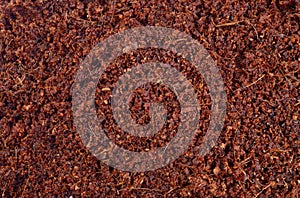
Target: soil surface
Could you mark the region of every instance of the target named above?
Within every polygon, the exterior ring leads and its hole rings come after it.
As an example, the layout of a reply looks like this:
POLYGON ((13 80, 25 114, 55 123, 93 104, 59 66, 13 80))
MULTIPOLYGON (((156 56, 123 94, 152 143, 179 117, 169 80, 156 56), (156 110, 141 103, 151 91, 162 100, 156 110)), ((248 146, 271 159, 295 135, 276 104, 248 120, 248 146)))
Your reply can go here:
MULTIPOLYGON (((0 5, 0 196, 5 197, 296 197, 300 196, 300 49, 300 0, 236 1, 207 1, 173 0, 167 1, 149 0, 121 0, 117 1, 91 0, 1 0, 0 5), (72 106, 72 85, 81 62, 94 46, 109 36, 127 29, 146 25, 168 27, 178 30, 190 35, 204 46, 216 63, 224 80, 227 97, 227 110, 225 123, 216 146, 204 157, 199 157, 198 150, 209 123, 211 102, 208 89, 200 74, 195 75, 192 79, 199 101, 202 105, 198 133, 188 151, 175 161, 167 166, 154 171, 139 173, 124 172, 106 165, 91 154, 82 142, 73 123, 72 106)), ((151 139, 134 137, 122 132, 114 122, 111 113, 109 96, 117 79, 123 72, 139 63, 144 63, 153 60, 172 64, 188 76, 193 74, 189 63, 182 58, 163 50, 151 49, 141 49, 121 56, 109 66, 105 75, 100 77, 95 99, 98 115, 105 114, 108 118, 102 123, 107 132, 107 136, 118 145, 133 151, 145 151, 168 144, 176 132, 180 105, 172 91, 160 84, 151 84, 137 90, 130 104, 132 116, 140 124, 149 122, 149 108, 140 101, 163 103, 168 115, 168 124, 151 139), (150 95, 142 95, 145 91, 149 90, 150 95), (160 90, 161 94, 156 94, 155 90, 160 90)))

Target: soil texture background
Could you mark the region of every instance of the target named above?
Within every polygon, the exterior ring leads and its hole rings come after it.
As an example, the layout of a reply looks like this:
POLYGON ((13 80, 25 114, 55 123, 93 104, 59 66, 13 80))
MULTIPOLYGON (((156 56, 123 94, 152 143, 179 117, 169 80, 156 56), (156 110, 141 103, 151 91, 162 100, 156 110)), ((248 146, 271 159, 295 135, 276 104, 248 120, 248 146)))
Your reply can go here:
MULTIPOLYGON (((0 196, 5 197, 262 197, 300 197, 300 49, 300 0, 205 1, 177 0, 164 1, 152 0, 121 0, 115 1, 93 0, 1 0, 0 5, 0 196), (141 173, 124 172, 110 167, 98 160, 86 149, 79 136, 73 123, 72 106, 72 86, 80 63, 95 45, 115 33, 128 29, 147 25, 173 28, 190 35, 204 46, 216 63, 224 80, 227 97, 227 112, 224 126, 216 146, 204 157, 199 156, 198 149, 209 123, 210 107, 211 102, 208 89, 200 74, 196 75, 193 80, 202 109, 199 124, 199 131, 188 151, 174 162, 158 170, 141 173)), ((152 139, 145 139, 127 136, 114 125, 110 112, 110 92, 116 80, 123 72, 137 64, 153 60, 169 63, 183 71, 187 75, 192 75, 190 64, 182 58, 163 50, 151 49, 142 49, 120 56, 106 71, 107 75, 100 78, 96 96, 97 114, 105 113, 109 119, 102 124, 107 130, 107 136, 117 144, 129 150, 141 151, 167 144, 172 138, 176 130, 180 105, 176 102, 174 94, 164 86, 156 84, 145 87, 153 94, 144 97, 142 88, 136 91, 136 97, 132 99, 131 110, 138 123, 148 123, 147 107, 141 105, 140 100, 162 102, 168 110, 168 117, 171 122, 152 139), (163 98, 154 93, 157 89, 161 90, 163 98)))

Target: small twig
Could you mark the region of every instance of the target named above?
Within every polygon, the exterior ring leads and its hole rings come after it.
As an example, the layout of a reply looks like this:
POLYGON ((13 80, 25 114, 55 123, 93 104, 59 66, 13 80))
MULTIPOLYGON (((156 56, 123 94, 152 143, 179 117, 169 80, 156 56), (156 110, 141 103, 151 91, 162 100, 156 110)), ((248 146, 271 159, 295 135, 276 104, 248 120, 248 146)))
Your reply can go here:
POLYGON ((179 189, 179 187, 175 187, 177 188, 173 188, 166 193, 164 194, 164 198, 165 197, 173 191, 179 189))
POLYGON ((18 160, 18 149, 13 150, 15 151, 15 155, 17 162, 18 160))
POLYGON ((246 22, 250 25, 251 25, 254 30, 256 34, 257 40, 261 40, 259 38, 258 32, 253 24, 248 20, 246 22))
POLYGON ((280 68, 278 68, 280 72, 284 77, 287 82, 288 82, 290 87, 292 87, 292 85, 290 81, 285 74, 280 68))
POLYGON ((265 75, 264 73, 262 76, 257 79, 257 80, 250 84, 244 87, 247 88, 255 84, 266 76, 265 75))
POLYGON ((250 161, 251 157, 249 157, 245 159, 238 164, 242 165, 248 163, 250 161))
POLYGON ((166 151, 166 150, 168 147, 170 143, 169 141, 163 152, 164 155, 166 151))
POLYGON ((233 26, 238 24, 242 22, 244 22, 244 20, 240 21, 238 21, 225 23, 221 24, 216 24, 215 27, 222 27, 233 26))
POLYGON ((300 19, 300 13, 295 13, 292 15, 298 16, 300 19))
POLYGON ((123 188, 125 189, 121 189, 118 191, 130 190, 128 191, 135 190, 144 190, 151 191, 162 192, 162 190, 157 189, 143 188, 123 188))
POLYGON ((299 102, 294 105, 295 106, 296 106, 300 105, 300 102, 299 102))
POLYGON ((296 81, 300 82, 300 79, 299 79, 294 76, 290 74, 287 74, 289 77, 296 81))
MULTIPOLYGON (((83 23, 97 24, 96 23, 98 22, 96 21, 90 21, 85 19, 79 18, 81 17, 76 17, 69 15, 70 18, 74 19, 83 23)), ((66 14, 65 18, 69 17, 67 15, 66 14)))
POLYGON ((26 180, 25 184, 22 191, 21 197, 23 197, 24 192, 26 189, 28 184, 30 172, 30 168, 28 171, 28 176, 26 180))
POLYGON ((9 183, 6 183, 2 193, 2 197, 5 197, 6 188, 8 184, 9 183))
POLYGON ((264 187, 255 197, 256 198, 265 190, 271 186, 272 182, 271 183, 264 187))
MULTIPOLYGON (((248 87, 252 86, 265 77, 265 74, 264 74, 255 81, 243 87, 242 89, 248 88, 248 87)), ((242 88, 239 88, 234 91, 235 92, 241 89, 242 88)))
POLYGON ((113 0, 112 5, 112 10, 113 8, 112 12, 111 16, 112 14, 110 21, 110 25, 112 23, 114 16, 116 12, 116 2, 117 1, 113 0))

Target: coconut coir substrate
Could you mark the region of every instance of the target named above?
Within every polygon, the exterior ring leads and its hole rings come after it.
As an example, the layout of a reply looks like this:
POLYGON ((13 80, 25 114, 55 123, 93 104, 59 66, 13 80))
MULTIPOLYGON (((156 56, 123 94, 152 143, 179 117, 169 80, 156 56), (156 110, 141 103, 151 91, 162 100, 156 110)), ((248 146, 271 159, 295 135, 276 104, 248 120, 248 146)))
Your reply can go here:
MULTIPOLYGON (((1 0, 0 6, 0 196, 5 197, 298 197, 300 193, 300 146, 299 131, 300 93, 299 36, 300 8, 298 0, 238 1, 192 1, 188 0, 168 1, 122 0, 118 1, 66 0, 1 0), (199 124, 199 131, 188 151, 174 162, 157 170, 139 173, 124 172, 108 166, 93 156, 82 142, 73 123, 71 87, 80 63, 95 45, 109 36, 127 29, 148 25, 173 28, 190 35, 204 46, 216 63, 224 81, 227 97, 227 110, 225 124, 215 147, 205 157, 199 157, 198 150, 209 123, 211 102, 208 89, 200 74, 193 77, 202 109, 199 124)), ((97 114, 105 113, 109 116, 102 126, 107 129, 112 128, 106 135, 118 145, 133 151, 144 151, 167 144, 176 133, 179 105, 173 93, 163 86, 156 84, 146 87, 151 95, 145 96, 142 89, 137 90, 130 104, 131 112, 138 123, 148 123, 150 118, 147 107, 141 105, 140 101, 150 101, 163 102, 168 111, 168 119, 173 121, 152 139, 127 136, 115 126, 111 114, 109 94, 116 80, 122 74, 117 69, 129 69, 135 65, 153 60, 169 63, 181 68, 187 75, 193 66, 182 58, 163 50, 151 49, 142 49, 120 56, 107 70, 106 75, 100 78, 96 95, 97 114), (165 101, 156 94, 154 90, 160 90, 165 101)))

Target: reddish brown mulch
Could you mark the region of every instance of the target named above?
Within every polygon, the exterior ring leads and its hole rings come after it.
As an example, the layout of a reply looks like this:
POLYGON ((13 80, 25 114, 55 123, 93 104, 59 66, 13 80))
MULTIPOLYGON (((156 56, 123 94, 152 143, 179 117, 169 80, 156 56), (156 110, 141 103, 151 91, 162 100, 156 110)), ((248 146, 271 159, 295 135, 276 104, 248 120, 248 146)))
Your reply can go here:
MULTIPOLYGON (((6 197, 163 197, 298 197, 300 193, 300 140, 299 136, 300 88, 300 32, 299 28, 300 16, 299 0, 237 1, 196 1, 182 0, 178 1, 136 0, 106 1, 44 0, 2 0, 0 4, 0 171, 0 195, 6 197), (161 169, 142 173, 123 172, 108 166, 95 158, 84 146, 73 125, 71 106, 71 86, 81 61, 97 43, 111 35, 126 29, 146 25, 169 27, 185 32, 203 44, 217 64, 225 83, 228 100, 226 121, 217 144, 206 157, 199 157, 198 149, 209 119, 209 106, 202 112, 200 125, 203 134, 198 135, 188 151, 176 161, 161 169)), ((137 52, 121 57, 118 64, 138 61, 129 58, 143 56, 143 50, 141 56, 137 52)), ((160 145, 144 144, 135 143, 138 150, 160 145)), ((169 134, 161 138, 159 144, 166 144, 169 140, 169 134)), ((204 90, 200 98, 208 104, 207 94, 204 90)), ((145 51, 146 60, 156 58, 145 51)), ((120 146, 125 139, 120 138, 115 140, 120 146)))

